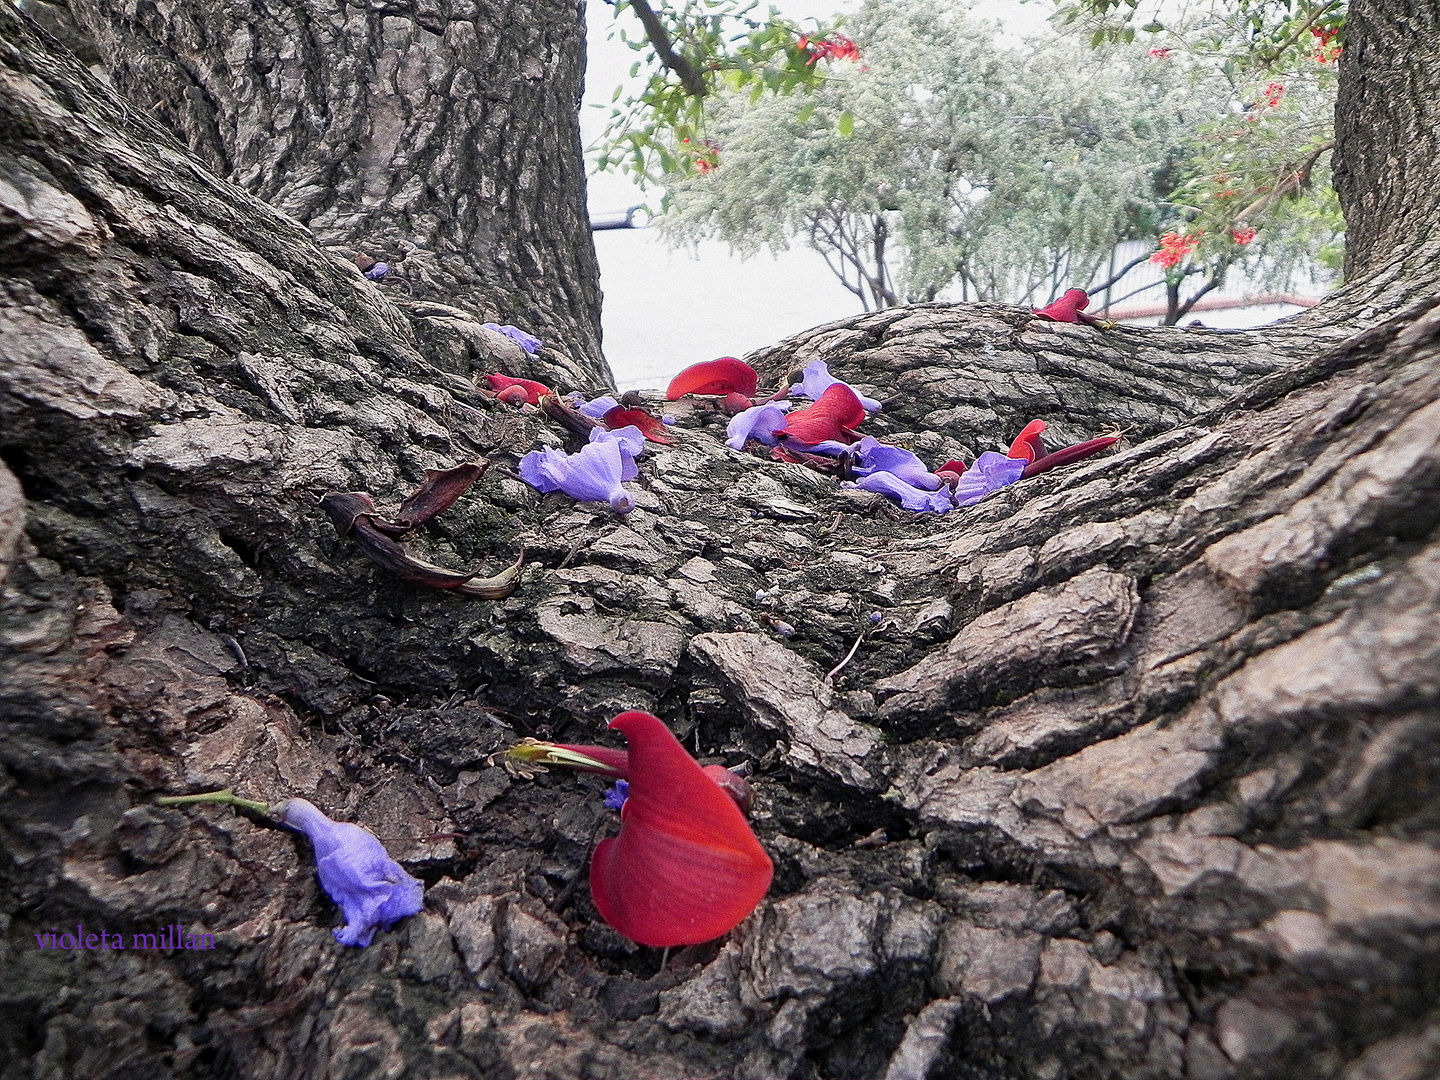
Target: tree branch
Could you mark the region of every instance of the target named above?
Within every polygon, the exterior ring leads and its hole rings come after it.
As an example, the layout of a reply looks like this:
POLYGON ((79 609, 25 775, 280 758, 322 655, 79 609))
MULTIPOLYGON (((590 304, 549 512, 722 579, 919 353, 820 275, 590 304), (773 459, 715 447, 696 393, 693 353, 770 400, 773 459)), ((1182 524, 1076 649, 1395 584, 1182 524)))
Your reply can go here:
POLYGON ((630 0, 630 5, 642 22, 648 39, 662 63, 677 75, 687 92, 698 99, 707 96, 708 90, 701 75, 687 59, 675 51, 672 41, 661 20, 645 0, 630 0))

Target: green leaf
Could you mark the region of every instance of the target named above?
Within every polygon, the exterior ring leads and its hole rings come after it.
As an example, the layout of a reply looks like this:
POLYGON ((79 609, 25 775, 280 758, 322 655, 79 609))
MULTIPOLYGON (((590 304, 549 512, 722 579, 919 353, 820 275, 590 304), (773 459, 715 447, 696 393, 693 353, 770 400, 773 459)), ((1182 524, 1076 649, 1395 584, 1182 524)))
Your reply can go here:
POLYGON ((837 123, 837 130, 839 135, 843 138, 848 138, 852 136, 854 125, 854 116, 848 109, 840 114, 837 123))

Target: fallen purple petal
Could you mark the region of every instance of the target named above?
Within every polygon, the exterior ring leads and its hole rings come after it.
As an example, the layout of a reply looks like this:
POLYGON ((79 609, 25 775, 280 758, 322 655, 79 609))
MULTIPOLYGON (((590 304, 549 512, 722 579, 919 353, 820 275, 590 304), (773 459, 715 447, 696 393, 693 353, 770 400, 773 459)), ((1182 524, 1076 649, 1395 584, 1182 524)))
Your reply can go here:
POLYGON ((918 488, 934 491, 943 486, 943 481, 928 469, 924 463, 911 451, 880 442, 871 436, 867 436, 849 450, 856 455, 857 461, 854 471, 861 477, 877 472, 887 472, 918 488))
POLYGON ((507 324, 483 323, 483 327, 499 332, 519 344, 527 353, 534 354, 543 346, 541 340, 512 325, 507 324))
POLYGON ((343 911, 347 924, 333 932, 340 944, 360 947, 369 946, 377 929, 387 929, 396 922, 422 910, 424 885, 389 857, 379 839, 355 824, 334 822, 306 799, 288 799, 271 808, 272 816, 307 835, 315 851, 319 880, 325 891, 343 911))
POLYGON ((620 407, 620 403, 612 396, 605 395, 587 403, 582 402, 574 406, 582 414, 597 420, 602 419, 606 413, 613 409, 620 407))
POLYGON ((614 785, 604 793, 604 804, 606 808, 618 811, 622 809, 629 795, 629 783, 624 779, 616 781, 614 785))
POLYGON ((1012 458, 992 451, 981 454, 974 463, 959 479, 955 492, 957 504, 961 506, 973 505, 994 492, 1019 480, 1028 464, 1027 460, 1012 458))
POLYGON ((530 452, 520 460, 518 471, 524 481, 542 492, 560 491, 581 502, 607 501, 616 513, 627 513, 635 507, 635 498, 621 487, 622 482, 635 479, 639 474, 634 459, 643 450, 645 441, 638 428, 627 427, 612 431, 599 427, 590 432, 590 442, 574 455, 550 447, 530 452))
POLYGON ((827 366, 823 361, 816 359, 810 361, 803 370, 803 378, 801 382, 790 387, 788 392, 816 400, 831 386, 841 382, 852 390, 867 412, 879 412, 882 407, 881 402, 861 394, 852 386, 830 375, 827 366))
POLYGON ((735 415, 728 423, 726 445, 735 450, 741 450, 749 438, 768 446, 776 445, 775 432, 785 426, 785 415, 789 407, 788 403, 773 402, 747 409, 735 415))
POLYGON ((376 262, 362 273, 369 280, 376 281, 386 276, 390 271, 390 267, 385 262, 376 262))
POLYGON ((850 486, 884 495, 897 501, 906 509, 918 512, 929 511, 944 513, 954 508, 947 491, 929 491, 918 488, 887 472, 878 471, 862 477, 850 486))

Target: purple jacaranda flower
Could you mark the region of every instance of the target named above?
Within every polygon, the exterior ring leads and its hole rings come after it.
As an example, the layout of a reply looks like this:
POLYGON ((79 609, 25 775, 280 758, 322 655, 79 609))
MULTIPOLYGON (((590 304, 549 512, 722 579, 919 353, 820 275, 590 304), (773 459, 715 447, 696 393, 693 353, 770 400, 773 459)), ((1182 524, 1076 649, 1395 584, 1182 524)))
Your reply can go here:
POLYGON ((832 456, 838 456, 843 453, 851 452, 855 446, 836 440, 826 440, 813 444, 804 443, 792 438, 785 440, 786 448, 800 452, 832 456))
POLYGON ((904 508, 914 511, 931 511, 943 513, 953 509, 948 490, 929 491, 914 486, 888 472, 878 471, 862 477, 851 485, 861 489, 882 494, 899 502, 904 508))
POLYGON ((622 779, 616 781, 614 785, 604 793, 604 805, 609 809, 618 811, 622 809, 629 796, 629 782, 622 779))
POLYGON ((365 278, 372 281, 377 281, 386 276, 390 271, 390 267, 385 262, 376 262, 363 272, 365 278))
MULTIPOLYGON (((826 364, 817 358, 808 362, 803 370, 803 378, 801 382, 790 387, 789 393, 817 400, 831 386, 842 381, 830 375, 826 364)), ((881 402, 861 394, 847 383, 867 412, 879 412, 882 407, 881 402)))
POLYGON ((994 451, 981 454, 974 463, 960 478, 955 492, 957 503, 961 507, 973 505, 994 492, 1020 479, 1028 463, 1024 458, 1010 458, 994 451))
POLYGON ((519 344, 528 354, 535 354, 542 346, 542 341, 512 325, 507 324, 483 323, 485 328, 499 332, 519 344))
POLYGON ((849 449, 856 455, 855 473, 861 476, 883 471, 887 472, 915 487, 931 491, 938 490, 943 483, 912 451, 882 443, 869 435, 849 449))
POLYGON ((644 450, 644 438, 638 428, 629 426, 613 431, 597 427, 590 434, 590 442, 574 455, 550 448, 530 452, 521 459, 518 471, 524 481, 542 492, 562 491, 578 501, 606 501, 616 513, 627 513, 634 509, 635 498, 621 487, 622 482, 636 479, 639 473, 634 458, 644 450))
POLYGON ((606 395, 597 398, 587 403, 583 401, 576 406, 577 411, 593 419, 601 420, 607 412, 620 407, 620 403, 612 396, 606 395))
POLYGON ((727 426, 726 446, 741 451, 749 438, 768 446, 776 445, 777 441, 774 433, 785 426, 785 415, 790 406, 785 402, 771 402, 746 409, 732 417, 727 426))
POLYGON ((319 880, 325 891, 343 911, 347 925, 334 930, 335 939, 341 944, 360 947, 369 945, 377 929, 387 929, 399 920, 421 911, 425 886, 389 857, 378 838, 355 824, 334 822, 307 800, 297 798, 282 801, 269 810, 272 816, 307 835, 315 851, 319 880))

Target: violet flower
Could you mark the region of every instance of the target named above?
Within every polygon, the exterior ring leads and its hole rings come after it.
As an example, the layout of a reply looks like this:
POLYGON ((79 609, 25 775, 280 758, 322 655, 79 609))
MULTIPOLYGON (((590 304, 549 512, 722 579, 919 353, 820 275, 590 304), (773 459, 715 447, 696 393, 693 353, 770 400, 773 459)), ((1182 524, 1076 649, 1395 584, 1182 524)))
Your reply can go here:
POLYGON ((919 488, 888 472, 876 471, 862 477, 851 486, 885 495, 897 501, 906 509, 918 512, 923 511, 946 512, 953 509, 948 490, 930 491, 919 488))
POLYGON ((645 440, 638 428, 628 426, 612 431, 599 427, 591 431, 588 444, 574 455, 550 448, 529 452, 520 460, 518 471, 524 481, 542 492, 561 491, 580 502, 605 501, 615 513, 628 513, 635 508, 635 498, 621 487, 622 482, 636 479, 639 471, 634 459, 643 451, 645 440))
POLYGON ((386 276, 390 271, 390 267, 385 262, 376 262, 367 269, 363 271, 363 276, 367 279, 373 281, 377 281, 386 276))
POLYGON ((629 795, 629 782, 622 779, 616 781, 614 785, 604 793, 604 804, 606 808, 618 811, 622 809, 629 795))
POLYGON ((994 451, 981 454, 974 463, 960 478, 955 492, 957 503, 961 507, 973 505, 994 492, 1020 479, 1029 463, 1024 458, 1010 458, 994 451))
POLYGON ((542 341, 512 325, 491 323, 481 324, 486 328, 496 331, 516 342, 529 354, 534 354, 542 347, 542 341))
POLYGON ((912 451, 880 442, 871 436, 866 436, 857 444, 849 448, 857 456, 855 471, 860 477, 883 471, 891 474, 915 487, 932 491, 937 490, 945 483, 929 469, 912 451))
MULTIPOLYGON (((803 370, 803 378, 801 382, 790 387, 790 393, 816 400, 832 385, 844 382, 830 375, 826 364, 817 358, 808 362, 803 370)), ((879 412, 882 407, 881 402, 863 395, 847 383, 843 383, 853 391, 867 412, 879 412)))
POLYGON ((606 413, 620 407, 620 403, 612 396, 606 395, 597 398, 587 403, 582 400, 576 405, 577 411, 593 419, 602 420, 606 413))
POLYGON ((360 947, 369 946, 377 929, 387 929, 396 922, 422 910, 424 885, 389 857, 378 838, 355 824, 334 822, 307 800, 297 798, 282 801, 269 810, 272 816, 307 835, 315 851, 319 880, 325 891, 343 911, 347 924, 334 930, 335 939, 341 944, 360 947))
POLYGON ((741 450, 749 438, 768 446, 776 445, 775 432, 785 427, 785 415, 790 406, 788 402, 769 402, 745 410, 735 415, 728 423, 726 445, 734 450, 741 450))

